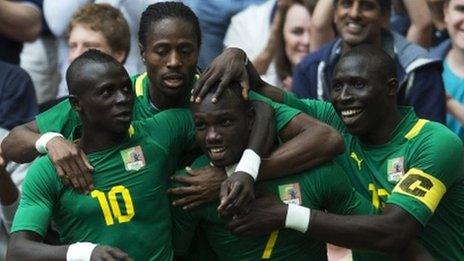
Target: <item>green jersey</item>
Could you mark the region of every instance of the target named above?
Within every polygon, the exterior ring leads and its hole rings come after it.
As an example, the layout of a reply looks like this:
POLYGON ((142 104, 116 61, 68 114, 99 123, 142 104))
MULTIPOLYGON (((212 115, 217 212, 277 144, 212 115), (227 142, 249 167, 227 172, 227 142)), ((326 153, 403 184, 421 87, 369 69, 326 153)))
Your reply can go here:
POLYGON ((351 182, 355 189, 367 198, 371 200, 373 205, 377 208, 387 203, 396 205, 406 211, 425 227, 420 235, 420 241, 434 257, 440 260, 464 260, 464 173, 463 146, 460 139, 441 124, 417 118, 412 109, 406 107, 400 108, 403 118, 392 134, 389 142, 383 145, 375 146, 364 144, 356 137, 348 133, 343 123, 330 103, 311 100, 298 100, 293 95, 286 93, 285 98, 286 104, 300 109, 312 116, 331 125, 339 130, 343 135, 346 147, 345 153, 338 158, 338 162, 347 172, 351 182))
POLYGON ((44 156, 31 165, 23 187, 20 204, 14 220, 12 232, 28 230, 45 237, 50 220, 54 221, 62 242, 66 244, 85 241, 117 247, 126 252, 136 260, 172 260, 173 256, 171 238, 171 222, 168 198, 166 192, 169 174, 174 170, 172 164, 184 144, 191 143, 194 137, 194 131, 190 111, 177 109, 164 112, 142 122, 135 122, 129 130, 129 137, 119 145, 105 150, 88 154, 88 158, 94 167, 93 178, 95 189, 88 195, 80 194, 73 190, 62 185, 49 158, 44 156))
MULTIPOLYGON (((205 232, 212 249, 218 256, 220 260, 256 260, 263 259, 284 260, 327 260, 326 243, 308 237, 301 233, 290 229, 284 229, 272 232, 270 235, 257 237, 238 237, 232 234, 227 228, 227 220, 220 218, 217 212, 218 202, 214 202, 192 212, 188 212, 176 207, 172 207, 173 223, 173 241, 176 255, 186 255, 194 232, 197 227, 201 227, 205 232)), ((264 190, 277 196, 285 203, 299 204, 312 209, 319 209, 340 214, 372 214, 374 209, 369 201, 357 194, 350 185, 345 173, 336 163, 329 163, 299 175, 257 183, 257 190, 264 190)), ((195 161, 192 167, 199 168, 209 164, 209 160, 205 155, 195 161)), ((185 175, 185 171, 178 171, 177 175, 185 175)))

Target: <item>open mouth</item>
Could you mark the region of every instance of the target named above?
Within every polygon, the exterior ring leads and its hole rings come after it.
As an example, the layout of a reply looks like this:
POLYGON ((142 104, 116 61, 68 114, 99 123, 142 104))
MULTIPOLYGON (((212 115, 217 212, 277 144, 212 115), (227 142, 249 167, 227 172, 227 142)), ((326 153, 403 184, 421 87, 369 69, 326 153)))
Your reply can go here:
POLYGON ((115 115, 114 118, 115 118, 122 121, 130 121, 132 116, 132 112, 130 111, 126 111, 128 112, 121 112, 115 115))
POLYGON ((163 82, 166 87, 171 88, 177 88, 181 86, 184 82, 184 77, 180 74, 171 74, 164 77, 163 78, 163 82))
POLYGON ((219 161, 223 159, 226 151, 226 147, 211 147, 213 148, 208 148, 208 150, 210 157, 213 161, 219 161))
POLYGON ((363 109, 359 108, 354 109, 354 108, 352 109, 343 109, 340 111, 341 117, 343 121, 346 125, 349 125, 355 123, 363 113, 363 109))
POLYGON ((348 30, 351 34, 352 33, 356 34, 362 32, 363 28, 363 26, 357 23, 352 22, 348 22, 347 25, 348 30))

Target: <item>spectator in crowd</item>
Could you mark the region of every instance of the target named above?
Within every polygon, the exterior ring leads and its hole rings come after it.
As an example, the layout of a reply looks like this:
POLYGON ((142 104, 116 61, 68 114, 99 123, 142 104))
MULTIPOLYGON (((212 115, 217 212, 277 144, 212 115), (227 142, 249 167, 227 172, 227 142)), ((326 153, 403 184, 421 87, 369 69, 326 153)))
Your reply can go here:
POLYGON ((461 106, 455 106, 464 103, 464 35, 462 32, 462 27, 464 23, 464 0, 446 0, 444 4, 444 19, 446 23, 450 39, 443 42, 432 51, 432 55, 444 60, 443 61, 443 65, 444 69, 442 75, 446 92, 448 97, 447 104, 448 114, 446 120, 446 125, 456 134, 462 139, 464 139, 464 130, 463 123, 458 116, 463 114, 461 106))
POLYGON ((431 47, 432 41, 432 31, 433 25, 430 10, 425 0, 408 1, 400 0, 392 0, 392 14, 390 18, 390 25, 391 30, 395 31, 406 37, 408 41, 415 43, 427 49, 431 47))
POLYGON ((239 1, 221 0, 209 1, 187 0, 182 0, 183 3, 191 8, 198 17, 200 24, 202 35, 203 43, 201 46, 198 61, 198 65, 200 69, 205 69, 210 63, 223 49, 223 41, 232 16, 251 5, 260 4, 267 0, 243 0, 239 1))
POLYGON ((430 11, 433 24, 432 43, 432 47, 434 47, 438 46, 441 42, 445 41, 450 38, 449 37, 446 24, 444 20, 444 16, 443 11, 444 0, 426 0, 428 6, 430 11))
POLYGON ((390 1, 370 0, 363 1, 357 0, 342 1, 338 0, 335 4, 334 20, 339 37, 316 52, 311 54, 304 58, 294 71, 292 91, 301 97, 306 97, 324 100, 329 100, 332 81, 333 69, 341 54, 362 43, 370 43, 381 47, 396 60, 400 85, 398 99, 398 104, 413 106, 419 117, 444 123, 446 114, 445 95, 441 74, 442 67, 439 59, 431 59, 426 50, 408 41, 398 34, 383 28, 388 20, 390 8, 390 1))
POLYGON ((22 46, 23 42, 33 41, 38 38, 42 29, 41 11, 42 7, 42 0, 28 0, 20 1, 0 0, 0 60, 6 62, 19 65, 22 46))
MULTIPOLYGON (((67 31, 73 15, 81 7, 90 3, 107 3, 120 10, 129 25, 130 35, 130 50, 125 65, 130 75, 143 72, 143 64, 138 47, 137 34, 139 26, 140 15, 147 6, 152 3, 159 2, 159 0, 139 0, 135 1, 101 0, 94 1, 88 0, 68 0, 62 1, 48 0, 44 0, 44 14, 47 22, 52 32, 58 39, 58 56, 60 72, 63 76, 69 64, 68 58, 67 31)), ((67 89, 65 83, 64 77, 62 77, 58 92, 58 98, 66 95, 67 89)))
POLYGON ((252 61, 260 74, 269 82, 278 86, 282 86, 286 89, 290 89, 292 80, 293 69, 309 52, 310 32, 311 16, 310 14, 312 7, 304 4, 307 3, 302 0, 296 1, 292 0, 278 1, 278 6, 271 28, 271 33, 266 46, 262 52, 252 61))
POLYGON ((38 107, 33 84, 28 74, 20 67, 0 61, 0 128, 10 130, 14 127, 32 120, 38 114, 38 107))

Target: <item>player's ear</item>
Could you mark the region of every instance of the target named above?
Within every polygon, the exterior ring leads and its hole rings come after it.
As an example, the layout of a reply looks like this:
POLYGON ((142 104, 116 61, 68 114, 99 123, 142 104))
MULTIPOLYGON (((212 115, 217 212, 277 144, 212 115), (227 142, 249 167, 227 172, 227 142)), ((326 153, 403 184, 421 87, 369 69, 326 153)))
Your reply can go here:
POLYGON ((68 97, 70 103, 72 108, 73 108, 74 111, 78 112, 82 110, 81 107, 80 101, 78 97, 76 95, 70 94, 68 97))
POLYGON ((391 96, 397 95, 398 90, 399 92, 398 80, 395 78, 391 78, 387 81, 388 95, 391 96))

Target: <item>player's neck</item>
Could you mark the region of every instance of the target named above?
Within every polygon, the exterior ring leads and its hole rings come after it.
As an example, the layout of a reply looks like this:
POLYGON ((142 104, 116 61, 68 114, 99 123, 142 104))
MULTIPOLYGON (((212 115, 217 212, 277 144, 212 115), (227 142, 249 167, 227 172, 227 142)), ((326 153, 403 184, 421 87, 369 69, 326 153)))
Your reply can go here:
POLYGON ((156 88, 149 88, 150 101, 155 107, 161 111, 174 108, 183 108, 186 101, 187 97, 189 94, 187 91, 184 95, 176 97, 170 97, 156 90, 156 88))
POLYGON ((96 131, 83 127, 83 133, 78 145, 86 154, 89 153, 100 151, 119 145, 127 136, 127 132, 121 133, 117 133, 111 132, 111 133, 98 130, 96 131))
POLYGON ((403 117, 396 107, 394 110, 384 116, 375 129, 359 137, 361 141, 365 144, 370 145, 382 145, 388 143, 392 137, 390 137, 400 123, 403 117))

